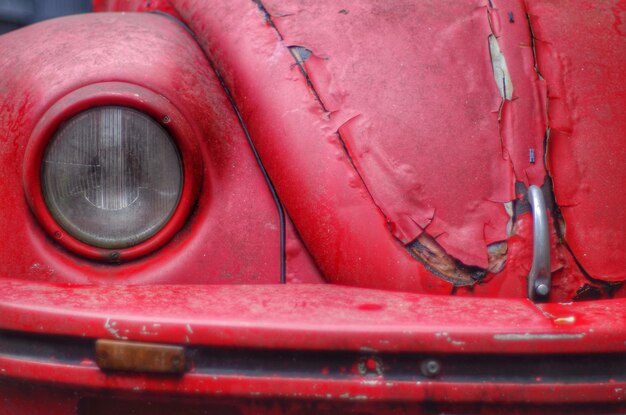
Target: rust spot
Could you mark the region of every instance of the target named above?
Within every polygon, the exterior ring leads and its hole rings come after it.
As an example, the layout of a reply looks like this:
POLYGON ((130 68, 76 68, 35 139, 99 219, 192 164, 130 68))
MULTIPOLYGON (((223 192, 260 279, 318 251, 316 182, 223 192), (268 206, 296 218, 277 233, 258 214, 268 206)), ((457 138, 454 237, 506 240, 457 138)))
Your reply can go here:
POLYGON ((506 263, 508 250, 508 245, 506 241, 494 243, 488 246, 488 271, 491 273, 497 273, 501 271, 504 267, 506 263))
POLYGON ((432 272, 457 286, 462 286, 473 285, 484 278, 487 273, 484 269, 477 267, 465 265, 445 252, 445 250, 437 243, 435 239, 426 233, 423 233, 406 247, 413 257, 421 262, 432 272))
POLYGON ((574 298, 574 301, 581 301, 596 300, 602 298, 602 290, 594 285, 586 284, 578 289, 574 298))

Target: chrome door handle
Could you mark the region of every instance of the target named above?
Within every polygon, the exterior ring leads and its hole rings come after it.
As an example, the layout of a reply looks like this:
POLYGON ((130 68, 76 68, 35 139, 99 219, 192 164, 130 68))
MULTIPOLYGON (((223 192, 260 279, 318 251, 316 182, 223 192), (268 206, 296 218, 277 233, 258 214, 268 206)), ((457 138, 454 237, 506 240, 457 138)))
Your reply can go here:
POLYGON ((531 269, 528 276, 528 297, 534 301, 546 301, 550 291, 551 278, 550 267, 550 238, 548 222, 548 214, 544 197, 541 188, 532 184, 528 190, 528 197, 533 217, 533 256, 531 269))

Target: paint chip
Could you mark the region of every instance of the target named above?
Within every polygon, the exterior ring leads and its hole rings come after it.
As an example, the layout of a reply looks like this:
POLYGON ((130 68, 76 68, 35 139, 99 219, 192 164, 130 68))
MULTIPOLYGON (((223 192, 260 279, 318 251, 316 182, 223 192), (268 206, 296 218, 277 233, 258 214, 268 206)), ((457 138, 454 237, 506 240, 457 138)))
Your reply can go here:
POLYGON ((489 47, 494 78, 499 91, 502 98, 506 100, 511 100, 513 95, 513 86, 509 71, 506 62, 506 60, 499 47, 497 39, 494 35, 489 35, 489 47))

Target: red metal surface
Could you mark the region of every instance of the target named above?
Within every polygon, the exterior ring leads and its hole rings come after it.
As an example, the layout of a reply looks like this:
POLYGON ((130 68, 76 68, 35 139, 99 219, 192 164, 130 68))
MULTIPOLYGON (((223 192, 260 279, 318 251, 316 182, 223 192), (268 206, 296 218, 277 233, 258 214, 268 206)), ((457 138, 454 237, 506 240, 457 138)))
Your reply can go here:
POLYGON ((536 38, 536 49, 539 72, 545 77, 548 87, 548 124, 550 128, 548 163, 554 182, 555 196, 565 220, 565 239, 583 268, 594 278, 610 281, 623 281, 626 277, 626 168, 626 143, 624 139, 626 128, 626 57, 626 1, 581 2, 575 1, 555 2, 543 1, 528 2, 530 19, 536 38), (577 10, 571 13, 562 13, 561 10, 577 10))
MULTIPOLYGON (((80 16, 37 25, 0 38, 0 50, 6 51, 0 63, 0 122, 1 226, 9 237, 0 242, 0 329, 41 336, 65 336, 69 344, 101 338, 220 348, 324 353, 355 352, 376 360, 380 354, 436 353, 448 356, 571 356, 572 361, 594 353, 623 356, 626 307, 623 299, 568 303, 588 280, 553 230, 553 304, 534 305, 526 299, 460 298, 466 296, 524 297, 532 247, 530 217, 522 212, 507 235, 504 202, 515 199, 514 182, 543 184, 543 135, 546 127, 558 129, 557 75, 543 81, 534 69, 532 44, 539 38, 524 22, 528 4, 518 1, 449 2, 436 14, 424 3, 405 3, 393 9, 387 2, 332 4, 314 2, 288 6, 268 1, 269 17, 254 1, 96 1, 97 10, 159 10, 171 13, 189 25, 232 94, 276 188, 304 241, 329 281, 361 286, 462 296, 433 296, 322 284, 248 285, 278 281, 278 230, 275 207, 225 93, 193 38, 173 21, 147 14, 80 16), (21 184, 25 147, 38 122, 55 103, 84 86, 114 81, 137 85, 167 98, 198 131, 204 179, 192 217, 170 243, 145 258, 118 265, 95 263, 67 252, 46 236, 28 209, 21 184), (470 264, 485 265, 487 244, 507 238, 509 258, 503 271, 470 288, 454 288, 410 256, 404 245, 425 229, 452 255, 470 264), (491 72, 487 36, 497 35, 514 87, 512 100, 502 100, 491 72), (304 63, 308 78, 299 70, 288 47, 298 45, 314 52, 304 63), (529 147, 535 149, 536 164, 527 159, 529 147), (243 283, 247 285, 211 285, 207 283, 243 283), (543 97, 550 98, 546 117, 543 97)), ((23 382, 17 388, 0 379, 1 396, 53 383, 58 392, 38 392, 43 400, 61 399, 58 413, 75 413, 80 397, 161 395, 168 403, 199 396, 215 398, 382 402, 387 405, 374 412, 393 411, 391 403, 506 403, 510 404, 617 403, 625 397, 626 381, 601 375, 595 380, 519 380, 413 381, 362 376, 333 379, 299 373, 289 376, 193 371, 176 378, 101 372, 92 360, 73 364, 48 356, 32 357, 7 353, 0 355, 0 378, 23 382)), ((288 282, 321 282, 320 276, 289 222, 288 282)), ((538 70, 546 77, 552 60, 566 62, 573 45, 541 52, 537 42, 538 70)), ((549 154, 557 198, 569 179, 552 168, 561 147, 582 151, 578 140, 565 146, 550 141, 549 154)), ((565 215, 570 240, 572 223, 591 224, 582 202, 565 215)), ((533 31, 553 9, 539 2, 530 7, 533 31)), ((591 150, 612 149, 618 161, 620 146, 607 138, 591 150)), ((613 111, 621 105, 620 85, 608 83, 619 93, 608 102, 613 111)), ((624 192, 600 200, 615 209, 624 192)), ((592 168, 597 159, 580 155, 580 164, 592 168)), ((623 180, 620 170, 610 168, 611 179, 623 180)), ((624 128, 619 115, 610 128, 624 128)), ((598 174, 591 174, 588 185, 598 184, 598 174)), ((245 412, 246 405, 238 400, 237 411, 245 412)), ((581 131, 594 126, 581 121, 581 131)), ((578 257, 580 244, 570 245, 578 257)), ((286 412, 285 402, 274 413, 286 412)), ((455 412, 438 407, 431 412, 455 412)))
MULTIPOLYGON (((418 403, 404 403, 370 402, 356 399, 344 401, 340 404, 319 399, 312 400, 300 399, 225 399, 190 397, 173 402, 165 395, 139 391, 119 395, 108 391, 101 396, 87 392, 85 396, 77 396, 76 390, 53 387, 47 384, 39 384, 24 388, 24 384, 0 382, 0 388, 9 392, 1 410, 3 415, 64 415, 76 413, 83 415, 107 415, 113 413, 140 415, 169 415, 180 413, 187 415, 204 415, 209 414, 232 415, 335 414, 339 413, 365 415, 391 414, 398 415, 468 414, 503 414, 514 415, 537 414, 566 415, 571 413, 597 415, 599 408, 593 405, 572 404, 568 405, 544 407, 537 405, 490 405, 483 403, 466 404, 452 403, 432 403, 425 405, 418 403), (49 404, 41 406, 32 396, 39 396, 49 404)), ((623 413, 624 405, 617 404, 604 409, 610 413, 623 413)))
POLYGON ((527 300, 443 297, 316 284, 276 286, 157 285, 149 286, 69 286, 5 279, 0 279, 0 322, 3 329, 83 337, 216 346, 308 350, 370 350, 380 352, 407 352, 411 351, 457 353, 558 353, 625 352, 624 333, 618 328, 626 321, 626 308, 622 299, 575 303, 559 303, 536 305, 527 300))
MULTIPOLYGON (((4 54, 0 64, 1 78, 0 139, 0 175, 2 175, 0 221, 4 236, 0 242, 0 273, 17 278, 80 283, 277 283, 279 279, 279 259, 278 216, 272 199, 241 128, 220 85, 202 52, 188 33, 176 23, 162 16, 143 14, 96 14, 72 17, 38 24, 0 37, 0 48, 4 54), (170 226, 172 231, 184 223, 183 227, 169 243, 145 258, 121 264, 100 264, 66 251, 44 231, 27 206, 22 180, 26 180, 32 196, 36 195, 37 167, 32 164, 23 172, 27 146, 38 122, 47 122, 47 115, 76 98, 73 94, 80 94, 95 90, 107 99, 127 101, 156 113, 155 105, 163 102, 163 110, 177 108, 181 115, 171 114, 172 120, 180 118, 180 129, 173 126, 188 150, 201 160, 204 170, 199 196, 190 216, 184 212, 170 226), (116 81, 109 90, 96 84, 116 81), (131 85, 120 89, 119 83, 131 85)), ((320 275, 289 225, 288 277, 290 282, 322 282, 320 275)), ((186 172, 189 180, 200 181, 201 175, 188 163, 186 172)), ((186 202, 194 202, 191 191, 186 202)))
POLYGON ((45 381, 68 387, 96 388, 106 391, 134 390, 144 392, 167 392, 179 395, 198 395, 248 398, 253 397, 280 397, 286 399, 316 399, 352 401, 356 400, 392 402, 397 401, 408 403, 429 401, 440 402, 482 402, 521 403, 530 402, 538 404, 573 403, 581 402, 598 403, 617 401, 623 398, 626 382, 616 382, 609 384, 584 384, 564 385, 538 382, 532 385, 490 383, 486 384, 413 382, 386 382, 382 380, 361 379, 354 381, 340 381, 299 378, 231 376, 222 376, 190 374, 180 378, 138 377, 104 374, 96 367, 87 367, 13 360, 0 357, 0 365, 5 368, 5 376, 14 376, 33 381, 45 381))
POLYGON ((93 0, 92 3, 94 12, 118 11, 131 11, 146 12, 159 11, 168 14, 177 18, 180 18, 174 7, 171 5, 171 1, 167 0, 93 0))
MULTIPOLYGON (((530 259, 532 255, 533 230, 532 215, 528 211, 517 217, 512 234, 507 241, 507 261, 502 272, 491 277, 488 284, 481 284, 469 287, 459 287, 455 294, 460 296, 486 296, 509 297, 520 297, 526 295, 523 291, 527 286, 528 276, 530 269, 530 259)), ((567 302, 576 297, 579 290, 590 283, 572 258, 568 250, 560 244, 551 219, 550 227, 552 247, 551 254, 552 278, 552 289, 550 295, 550 301, 559 302, 567 302)), ((612 296, 622 296, 624 293, 614 292, 612 296)), ((607 294, 598 291, 600 296, 607 294)))
MULTIPOLYGON (((424 230, 453 257, 467 264, 487 266, 487 244, 506 239, 508 250, 504 270, 486 275, 481 284, 455 291, 468 295, 526 296, 525 279, 530 267, 532 241, 524 232, 529 229, 520 216, 509 233, 504 203, 520 197, 515 194, 515 183, 542 185, 547 174, 544 165, 544 143, 549 125, 547 117, 547 85, 534 61, 536 39, 528 23, 526 3, 518 0, 458 2, 438 6, 435 14, 430 4, 346 3, 340 7, 322 2, 250 2, 243 0, 222 5, 183 0, 169 3, 194 32, 231 89, 279 193, 316 261, 331 281, 360 286, 434 293, 451 292, 449 283, 437 280, 401 250, 424 230), (487 36, 494 35, 507 62, 513 90, 509 99, 501 98, 491 66, 487 36), (288 47, 305 47, 313 53, 303 64, 308 79, 301 74, 288 47)), ((573 298, 586 285, 592 285, 553 228, 553 270, 556 276, 551 298, 555 302, 573 298)), ((608 244, 612 257, 624 258, 621 240, 624 231, 615 222, 612 229, 605 228, 608 244)), ((158 6, 139 1, 118 3, 102 1, 97 8, 141 10, 158 6)), ((611 108, 623 106, 621 94, 606 101, 611 108)), ((568 7, 569 14, 597 13, 568 7)), ((609 140, 599 140, 598 148, 610 148, 609 140)), ((580 220, 593 222, 593 214, 587 212, 580 220)), ((623 192, 611 199, 618 205, 623 192)), ((619 172, 613 172, 617 182, 623 181, 619 172)))
MULTIPOLYGON (((323 285, 253 286, 70 286, 1 279, 0 314, 3 328, 51 334, 73 335, 82 338, 100 338, 215 346, 300 350, 351 350, 363 353, 405 352, 474 353, 523 353, 527 354, 570 353, 574 361, 580 353, 625 351, 623 335, 615 329, 615 321, 624 322, 626 308, 621 300, 537 306, 526 300, 472 299, 427 296, 323 285)), ((180 379, 100 372, 93 361, 72 364, 51 358, 21 359, 6 355, 0 361, 3 376, 75 387, 121 390, 164 391, 185 395, 256 397, 288 397, 349 400, 358 396, 375 401, 480 401, 554 403, 616 401, 622 397, 626 384, 620 380, 587 384, 556 385, 538 378, 531 384, 512 382, 452 383, 443 381, 413 382, 355 376, 339 380, 298 377, 229 375, 191 371, 180 379)))
POLYGON ((499 116, 500 133, 503 157, 508 160, 515 175, 514 179, 527 185, 542 185, 547 174, 543 160, 545 159, 544 143, 547 125, 546 114, 546 83, 535 70, 533 43, 533 34, 527 20, 527 2, 522 0, 503 0, 486 4, 492 34, 496 37, 500 48, 506 60, 513 87, 511 99, 503 99, 499 116), (529 155, 531 148, 534 152, 536 162, 532 163, 529 155))
POLYGON ((413 258, 388 230, 386 220, 373 202, 362 181, 346 156, 336 135, 337 125, 324 119, 324 112, 314 98, 288 50, 253 2, 243 0, 212 4, 188 2, 174 4, 184 20, 198 36, 209 55, 231 89, 263 161, 275 184, 278 192, 306 245, 329 281, 400 290, 450 293, 452 286, 429 272, 413 258))
MULTIPOLYGON (((446 2, 433 11, 433 5, 427 2, 344 2, 338 7, 334 1, 291 2, 263 1, 286 45, 299 45, 312 51, 312 56, 304 63, 315 90, 346 145, 348 152, 374 200, 386 217, 392 232, 402 243, 408 244, 426 230, 451 255, 466 264, 487 268, 487 245, 507 238, 506 227, 509 217, 502 203, 514 199, 514 180, 508 155, 504 155, 499 131, 498 112, 501 101, 492 73, 487 38, 491 32, 486 2, 446 2)), ((519 28, 528 32, 528 27, 520 24, 519 28)), ((539 174, 539 186, 543 181, 543 174, 539 174)), ((541 144, 540 135, 533 137, 541 144)), ((534 104, 531 94, 528 101, 534 104)))

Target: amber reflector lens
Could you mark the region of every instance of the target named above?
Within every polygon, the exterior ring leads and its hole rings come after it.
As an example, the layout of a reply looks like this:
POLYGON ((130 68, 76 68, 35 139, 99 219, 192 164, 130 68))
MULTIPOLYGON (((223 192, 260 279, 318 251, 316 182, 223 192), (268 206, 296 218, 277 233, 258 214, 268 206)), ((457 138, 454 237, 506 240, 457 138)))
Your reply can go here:
POLYGON ((130 247, 148 239, 164 226, 177 206, 182 187, 182 166, 176 146, 166 131, 150 117, 138 111, 122 107, 98 107, 80 113, 61 126, 51 141, 44 158, 42 169, 42 184, 45 201, 53 217, 70 235, 87 244, 102 248, 115 249, 130 247))

